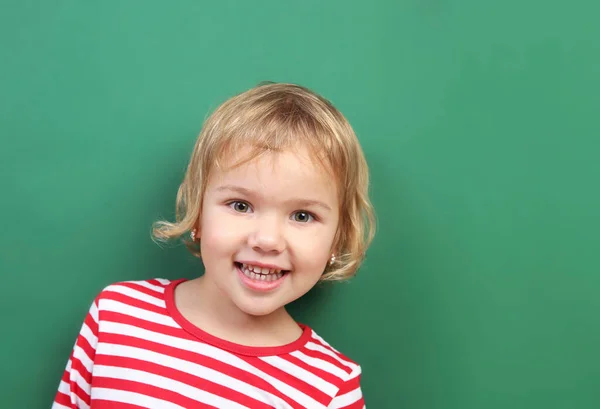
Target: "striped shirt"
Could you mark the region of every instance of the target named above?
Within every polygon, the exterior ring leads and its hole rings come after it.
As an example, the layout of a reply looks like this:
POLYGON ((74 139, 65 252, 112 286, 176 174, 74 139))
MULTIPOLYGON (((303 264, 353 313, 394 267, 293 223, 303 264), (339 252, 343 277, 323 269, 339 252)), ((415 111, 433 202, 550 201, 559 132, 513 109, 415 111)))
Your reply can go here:
POLYGON ((250 347, 232 343, 215 337, 194 326, 181 315, 174 304, 174 287, 182 281, 155 280, 123 282, 107 286, 94 300, 81 328, 58 389, 52 409, 71 408, 114 409, 163 408, 167 409, 198 408, 266 409, 327 408, 365 409, 360 385, 361 367, 333 348, 311 329, 302 324, 302 336, 292 343, 279 347, 250 347))

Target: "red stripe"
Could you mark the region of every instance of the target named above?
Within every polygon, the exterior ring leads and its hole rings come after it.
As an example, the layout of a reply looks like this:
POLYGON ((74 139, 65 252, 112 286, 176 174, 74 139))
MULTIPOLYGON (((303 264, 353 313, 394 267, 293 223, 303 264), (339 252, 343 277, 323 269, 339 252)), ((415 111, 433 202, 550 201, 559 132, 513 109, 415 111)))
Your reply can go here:
POLYGON ((316 388, 316 386, 310 384, 306 381, 289 373, 284 371, 257 357, 242 356, 241 358, 253 366, 288 385, 293 386, 294 388, 311 397, 318 402, 324 405, 331 400, 331 396, 316 388))
POLYGON ((281 355, 280 358, 284 359, 314 374, 328 382, 334 385, 339 384, 342 380, 337 376, 327 371, 313 366, 292 355, 281 355))
POLYGON ((76 409, 76 407, 71 403, 70 396, 66 394, 59 392, 58 392, 55 398, 55 402, 62 405, 66 406, 70 408, 76 409))
MULTIPOLYGON (((121 282, 113 285, 120 286, 129 288, 145 294, 152 297, 162 301, 164 297, 163 298, 164 291, 159 291, 149 288, 140 284, 140 282, 121 282)), ((164 290, 164 286, 160 285, 160 286, 164 290)))
MULTIPOLYGON (((84 336, 82 332, 81 331, 76 341, 76 345, 80 347, 92 361, 93 361, 95 353, 95 347, 91 345, 87 338, 84 336)), ((89 328, 90 324, 88 321, 94 321, 86 319, 86 324, 89 328)), ((97 337, 97 333, 93 333, 91 334, 97 337)))
POLYGON ((351 372, 358 364, 342 354, 336 350, 328 344, 312 336, 311 338, 312 343, 319 345, 333 353, 337 357, 341 359, 344 363, 341 363, 344 367, 349 368, 351 372))
MULTIPOLYGON (((179 327, 173 327, 166 325, 149 321, 136 317, 122 313, 105 311, 103 318, 105 322, 109 322, 128 325, 138 328, 173 337, 195 341, 197 341, 197 339, 190 336, 186 331, 179 327)), ((102 333, 101 336, 102 338, 108 333, 102 333)))
POLYGON ((148 409, 141 406, 125 403, 110 401, 99 399, 94 399, 94 404, 93 409, 148 409))
POLYGON ((165 288, 171 283, 169 281, 167 284, 163 284, 162 282, 157 279, 150 279, 145 281, 148 283, 157 286, 165 288))
POLYGON ((325 353, 304 347, 300 352, 301 352, 308 356, 313 358, 320 359, 329 363, 330 363, 348 374, 352 372, 349 368, 342 364, 335 358, 325 353))
POLYGON ((81 362, 78 358, 74 357, 73 357, 71 361, 72 363, 71 370, 77 370, 82 378, 89 384, 90 384, 92 379, 92 375, 87 369, 81 362))
POLYGON ((356 389, 360 387, 360 379, 361 379, 360 375, 358 376, 354 376, 356 377, 350 379, 341 386, 338 395, 341 395, 347 393, 356 389))
MULTIPOLYGON (((65 370, 61 379, 64 382, 68 384, 70 381, 70 372, 66 370, 65 370)), ((72 360, 72 356, 70 359, 72 360)))
POLYGON ((180 394, 172 391, 138 382, 111 378, 98 377, 94 379, 95 387, 102 388, 125 391, 138 393, 150 397, 173 403, 181 406, 187 408, 218 409, 215 406, 204 404, 180 394))
POLYGON ((90 396, 87 392, 82 389, 73 381, 71 381, 69 385, 70 385, 71 393, 74 393, 75 395, 89 406, 90 406, 90 396))
MULTIPOLYGON (((84 320, 85 324, 88 326, 92 333, 96 335, 98 332, 98 324, 94 318, 91 313, 91 307, 90 310, 87 314, 84 320)), ((98 304, 96 300, 94 303, 94 307, 97 311, 98 308, 98 304)))
MULTIPOLYGON (((107 291, 101 299, 108 299, 120 302, 127 305, 139 308, 144 310, 153 312, 162 315, 168 316, 166 308, 157 306, 133 297, 112 291, 107 291)), ((106 313, 107 311, 101 309, 100 314, 106 313)), ((162 301, 161 299, 156 301, 162 301)))
POLYGON ((245 406, 255 409, 271 409, 271 406, 259 401, 231 388, 200 377, 196 375, 187 373, 179 370, 134 358, 126 358, 120 357, 116 359, 111 356, 99 355, 97 361, 97 365, 116 366, 128 369, 134 369, 161 376, 177 381, 209 393, 226 398, 245 406))
POLYGON ((340 352, 335 349, 323 339, 317 338, 317 334, 313 331, 311 334, 311 341, 316 344, 320 345, 333 353, 347 363, 348 366, 358 366, 358 364, 340 352))
MULTIPOLYGON (((360 383, 361 377, 360 372, 358 375, 350 379, 341 386, 336 396, 341 396, 360 388, 360 383)), ((359 399, 355 402, 343 407, 342 409, 362 409, 364 406, 364 399, 362 395, 362 390, 361 395, 359 399)))
POLYGON ((80 335, 77 340, 76 344, 81 348, 92 361, 94 360, 95 352, 95 348, 91 346, 87 340, 84 336, 80 335))

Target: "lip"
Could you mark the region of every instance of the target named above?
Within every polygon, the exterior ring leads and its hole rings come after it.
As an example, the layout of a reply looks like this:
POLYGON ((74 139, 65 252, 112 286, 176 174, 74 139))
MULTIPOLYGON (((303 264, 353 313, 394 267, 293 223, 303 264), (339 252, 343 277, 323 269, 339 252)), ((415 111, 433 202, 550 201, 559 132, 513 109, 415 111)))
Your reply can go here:
MULTIPOLYGON (((279 287, 287 277, 288 273, 283 274, 280 278, 274 281, 262 281, 254 280, 246 276, 241 269, 236 263, 235 267, 238 273, 238 277, 244 286, 252 290, 259 292, 267 292, 272 291, 279 287)), ((263 264, 253 264, 262 267, 266 265, 263 264)), ((275 266, 276 267, 264 267, 267 268, 279 268, 275 266)), ((253 263, 244 263, 247 264, 251 264, 253 263)))

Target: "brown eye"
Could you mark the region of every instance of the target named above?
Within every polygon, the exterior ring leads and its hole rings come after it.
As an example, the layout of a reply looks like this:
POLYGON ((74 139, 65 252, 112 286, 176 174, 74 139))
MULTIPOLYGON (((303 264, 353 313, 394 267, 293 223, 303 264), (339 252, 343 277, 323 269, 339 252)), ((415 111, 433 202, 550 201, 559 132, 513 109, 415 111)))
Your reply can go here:
POLYGON ((293 217, 294 221, 302 223, 305 223, 310 221, 314 218, 313 217, 310 213, 301 211, 294 213, 293 217))
POLYGON ((250 209, 249 205, 245 202, 237 201, 233 201, 235 202, 231 202, 230 205, 235 211, 242 213, 247 213, 250 209))

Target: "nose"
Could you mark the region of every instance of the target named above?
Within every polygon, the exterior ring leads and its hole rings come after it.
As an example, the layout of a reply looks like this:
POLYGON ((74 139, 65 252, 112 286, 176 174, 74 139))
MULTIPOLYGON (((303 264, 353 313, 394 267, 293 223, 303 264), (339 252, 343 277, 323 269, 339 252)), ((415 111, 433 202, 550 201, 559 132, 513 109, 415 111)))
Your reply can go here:
POLYGON ((284 227, 282 221, 273 215, 265 215, 264 217, 256 218, 253 230, 249 236, 249 244, 255 251, 265 253, 281 253, 285 248, 285 241, 283 233, 284 227))

